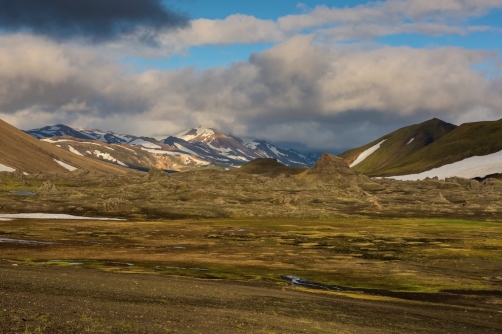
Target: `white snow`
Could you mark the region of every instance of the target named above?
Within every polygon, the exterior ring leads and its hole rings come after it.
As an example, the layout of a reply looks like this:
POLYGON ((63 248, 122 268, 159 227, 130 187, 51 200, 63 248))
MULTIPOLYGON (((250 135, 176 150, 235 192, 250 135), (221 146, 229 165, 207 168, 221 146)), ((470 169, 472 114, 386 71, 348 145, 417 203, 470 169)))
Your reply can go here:
POLYGON ((276 147, 272 146, 269 144, 267 144, 268 148, 278 157, 282 155, 282 156, 286 156, 286 155, 278 151, 276 147))
POLYGON ((484 177, 491 174, 502 173, 502 151, 484 156, 475 156, 436 168, 421 173, 408 175, 387 177, 399 180, 422 180, 428 177, 438 177, 439 179, 443 179, 454 176, 466 178, 484 177))
POLYGON ((117 161, 116 160, 117 164, 121 165, 121 166, 129 168, 129 166, 122 162, 118 160, 117 161))
POLYGON ((77 168, 63 162, 56 159, 53 159, 54 161, 63 167, 70 171, 73 171, 77 169, 77 168))
POLYGON ((195 155, 195 156, 200 157, 200 155, 189 149, 177 143, 174 144, 174 145, 181 150, 188 153, 195 155))
POLYGON ((405 145, 407 145, 414 141, 415 138, 413 138, 405 145))
POLYGON ((147 148, 157 149, 161 149, 161 146, 158 145, 142 139, 138 139, 134 140, 127 144, 132 145, 140 145, 147 148))
POLYGON ((0 164, 0 172, 13 172, 16 170, 13 168, 9 167, 2 164, 0 164))
POLYGON ((365 160, 365 159, 373 153, 380 148, 381 144, 386 141, 386 139, 371 147, 360 154, 357 158, 349 167, 353 167, 365 160))
POLYGON ((83 156, 79 151, 72 147, 73 146, 68 145, 68 147, 70 151, 71 152, 78 155, 83 156))
POLYGON ((201 165, 208 165, 211 163, 209 162, 204 161, 194 158, 188 154, 180 153, 181 152, 168 151, 149 149, 145 148, 141 148, 141 149, 150 153, 163 155, 176 156, 183 157, 190 160, 193 160, 196 164, 201 165))
POLYGON ((100 218, 88 217, 76 216, 64 214, 57 214, 35 213, 22 213, 18 214, 0 214, 0 219, 56 219, 60 219, 83 220, 105 220, 124 221, 124 219, 106 218, 100 218))
POLYGON ((85 152, 89 154, 92 155, 92 152, 88 150, 85 152))
POLYGON ((243 145, 253 150, 256 150, 257 146, 261 144, 257 142, 253 139, 249 138, 241 138, 243 142, 243 145))
POLYGON ((175 137, 180 138, 186 141, 189 141, 200 136, 204 138, 214 135, 214 131, 212 129, 199 126, 199 127, 192 129, 183 131, 174 136, 175 137), (188 135, 188 133, 193 132, 194 129, 196 134, 192 134, 188 135))
POLYGON ((73 141, 74 140, 62 139, 55 140, 51 138, 46 138, 41 140, 42 141, 52 143, 65 142, 69 141, 73 141))
POLYGON ((98 150, 94 150, 94 155, 95 155, 104 159, 107 160, 114 162, 122 166, 127 167, 128 167, 127 165, 115 158, 108 153, 104 153, 98 150))

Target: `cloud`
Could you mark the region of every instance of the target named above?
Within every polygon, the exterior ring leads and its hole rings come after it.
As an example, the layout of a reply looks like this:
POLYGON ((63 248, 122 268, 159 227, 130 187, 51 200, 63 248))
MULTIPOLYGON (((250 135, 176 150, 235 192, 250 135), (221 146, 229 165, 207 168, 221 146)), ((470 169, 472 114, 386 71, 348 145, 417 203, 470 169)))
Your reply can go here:
POLYGON ((388 0, 386 1, 369 2, 366 4, 353 7, 339 8, 336 7, 330 8, 324 5, 315 7, 311 12, 299 15, 290 15, 279 18, 278 23, 281 29, 285 31, 301 31, 305 29, 311 29, 329 25, 335 25, 355 23, 355 24, 362 23, 395 24, 403 23, 410 20, 414 22, 427 22, 436 21, 443 22, 484 15, 491 9, 496 8, 502 8, 502 0, 444 0, 440 1, 434 0, 388 0))
POLYGON ((297 15, 288 15, 274 20, 263 20, 252 16, 240 14, 231 15, 224 19, 211 20, 207 19, 192 20, 190 27, 176 32, 160 34, 157 38, 161 52, 183 52, 192 46, 227 44, 240 44, 274 42, 280 42, 307 31, 321 40, 338 41, 351 41, 377 38, 381 36, 412 33, 433 36, 455 34, 464 36, 474 32, 492 30, 496 29, 484 26, 469 26, 467 18, 485 15, 492 8, 502 8, 502 0, 388 0, 369 3, 352 7, 329 7, 322 5, 311 9, 300 3, 296 6, 305 13, 297 15))
POLYGON ((30 32, 60 40, 83 38, 95 42, 100 42, 112 40, 122 35, 132 33, 140 27, 144 30, 141 38, 148 38, 160 31, 188 26, 189 21, 187 16, 165 7, 160 0, 48 0, 0 0, 0 29, 12 32, 30 32))
POLYGON ((125 69, 87 49, 55 43, 49 40, 19 34, 0 37, 0 110, 2 116, 23 128, 38 127, 52 123, 63 123, 145 135, 170 135, 187 127, 202 125, 219 128, 240 136, 259 137, 275 141, 293 141, 305 143, 308 147, 334 150, 359 146, 399 127, 437 117, 452 122, 502 118, 502 78, 496 68, 489 73, 498 73, 488 77, 475 69, 481 66, 500 66, 500 57, 495 53, 448 47, 433 49, 415 49, 407 47, 373 47, 357 45, 322 45, 311 35, 297 36, 261 53, 253 54, 248 61, 238 62, 229 66, 200 71, 190 68, 171 71, 152 70, 141 74, 127 73, 125 69))

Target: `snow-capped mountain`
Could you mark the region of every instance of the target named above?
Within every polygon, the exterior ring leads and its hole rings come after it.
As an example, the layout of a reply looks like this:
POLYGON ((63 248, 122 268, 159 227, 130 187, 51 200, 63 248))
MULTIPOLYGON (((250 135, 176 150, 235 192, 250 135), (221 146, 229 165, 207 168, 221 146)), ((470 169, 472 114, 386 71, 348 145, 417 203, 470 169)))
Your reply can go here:
POLYGON ((82 139, 97 140, 109 144, 115 144, 128 143, 137 138, 137 137, 129 135, 117 134, 110 131, 106 132, 99 130, 95 130, 74 128, 61 124, 57 124, 53 126, 48 126, 41 128, 24 131, 36 138, 41 139, 52 137, 70 136, 76 138, 82 139))
POLYGON ((174 136, 175 137, 190 143, 206 152, 214 152, 229 159, 240 161, 245 163, 258 158, 275 158, 281 163, 288 166, 308 166, 315 163, 307 157, 292 149, 285 149, 277 147, 263 140, 249 139, 243 139, 225 134, 215 129, 200 127, 195 128, 183 131, 174 136))
POLYGON ((170 136, 160 141, 153 138, 114 133, 110 131, 106 131, 74 128, 61 124, 25 131, 29 134, 38 139, 44 140, 71 151, 79 149, 73 146, 78 145, 82 148, 78 151, 85 156, 93 156, 119 164, 132 165, 138 167, 147 167, 159 161, 158 157, 162 157, 161 166, 200 166, 215 165, 223 167, 237 167, 258 158, 274 158, 283 164, 290 166, 308 166, 314 163, 311 159, 291 149, 283 149, 261 140, 244 140, 221 132, 215 129, 200 127, 183 131, 174 136, 170 136), (119 145, 124 146, 119 157, 118 152, 112 152, 113 146, 103 154, 94 154, 94 150, 83 149, 85 145, 95 145, 96 142, 101 142, 107 145, 119 145), (140 150, 157 157, 153 159, 140 159, 141 163, 137 161, 137 153, 130 151, 131 157, 125 157, 129 146, 138 146, 140 150), (78 143, 71 144, 68 137, 75 138, 78 143), (182 158, 183 162, 178 160, 182 158))
POLYGON ((275 158, 280 162, 285 165, 292 166, 306 166, 311 165, 316 162, 313 161, 306 156, 292 149, 288 148, 284 149, 273 145, 263 140, 250 139, 244 139, 243 144, 250 149, 254 151, 262 157, 265 158, 275 158))
POLYGON ((209 154, 215 154, 239 162, 239 160, 243 164, 260 157, 256 152, 243 145, 241 140, 223 133, 217 130, 203 127, 199 127, 183 131, 174 136, 175 137, 181 139, 198 147, 209 154))

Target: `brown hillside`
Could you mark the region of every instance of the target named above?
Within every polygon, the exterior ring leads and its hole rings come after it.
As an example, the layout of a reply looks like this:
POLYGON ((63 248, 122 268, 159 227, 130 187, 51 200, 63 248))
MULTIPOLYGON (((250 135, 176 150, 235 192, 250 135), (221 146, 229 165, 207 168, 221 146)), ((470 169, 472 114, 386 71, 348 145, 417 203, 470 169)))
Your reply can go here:
POLYGON ((55 159, 79 169, 83 169, 110 174, 126 173, 127 169, 76 155, 47 143, 38 140, 0 119, 0 163, 7 166, 27 173, 50 172, 66 173, 70 171, 53 160, 55 159))

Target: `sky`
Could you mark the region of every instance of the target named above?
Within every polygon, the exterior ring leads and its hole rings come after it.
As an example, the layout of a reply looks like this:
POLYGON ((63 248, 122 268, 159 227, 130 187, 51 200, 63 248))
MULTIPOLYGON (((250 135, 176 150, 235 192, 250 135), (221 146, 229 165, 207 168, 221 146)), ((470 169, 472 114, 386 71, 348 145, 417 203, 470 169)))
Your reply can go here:
POLYGON ((377 1, 343 0, 266 1, 204 0, 16 0, 0 0, 0 118, 22 129, 28 129, 61 123, 68 125, 160 138, 197 126, 212 127, 237 136, 262 139, 308 152, 339 152, 365 144, 401 127, 422 122, 435 117, 454 124, 502 119, 502 0, 397 0, 377 1))

